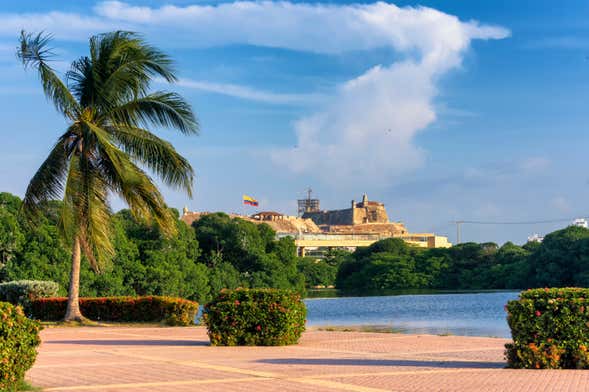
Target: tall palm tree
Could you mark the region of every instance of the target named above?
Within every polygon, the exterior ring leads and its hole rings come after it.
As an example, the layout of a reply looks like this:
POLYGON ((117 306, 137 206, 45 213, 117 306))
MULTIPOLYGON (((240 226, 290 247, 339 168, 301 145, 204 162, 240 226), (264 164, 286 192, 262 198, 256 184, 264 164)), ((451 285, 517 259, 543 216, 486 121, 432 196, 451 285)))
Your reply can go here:
POLYGON ((89 41, 89 55, 75 60, 62 81, 49 64, 53 54, 49 44, 52 37, 41 33, 35 35, 22 31, 17 55, 25 67, 38 71, 45 95, 66 119, 69 125, 29 183, 23 203, 23 211, 33 220, 47 200, 63 198, 60 226, 65 239, 72 246, 72 259, 66 321, 84 320, 79 308, 79 278, 82 253, 95 271, 99 271, 115 253, 109 234, 109 223, 111 215, 108 197, 115 194, 125 201, 136 218, 157 224, 165 235, 174 235, 176 219, 166 206, 163 198, 146 170, 161 178, 166 185, 185 190, 190 197, 194 174, 190 163, 178 153, 170 143, 159 138, 147 128, 154 126, 176 129, 184 134, 196 134, 198 125, 190 105, 177 93, 162 91, 150 92, 151 83, 155 77, 172 83, 176 78, 171 59, 159 50, 149 45, 136 33, 119 31, 92 36, 89 41))

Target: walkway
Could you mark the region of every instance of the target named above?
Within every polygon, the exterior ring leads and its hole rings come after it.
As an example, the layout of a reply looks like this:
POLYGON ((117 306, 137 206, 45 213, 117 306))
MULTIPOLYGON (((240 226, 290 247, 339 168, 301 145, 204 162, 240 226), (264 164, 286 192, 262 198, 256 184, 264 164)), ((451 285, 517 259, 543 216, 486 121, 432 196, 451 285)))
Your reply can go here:
POLYGON ((284 347, 210 347, 204 328, 160 328, 88 327, 84 328, 50 328, 42 332, 43 342, 37 362, 28 374, 28 381, 48 392, 75 391, 242 391, 253 392, 274 391, 287 392, 322 391, 329 392, 342 391, 365 392, 404 391, 589 391, 589 371, 528 371, 504 369, 503 350, 504 339, 444 336, 312 331, 306 333, 299 345, 284 347))

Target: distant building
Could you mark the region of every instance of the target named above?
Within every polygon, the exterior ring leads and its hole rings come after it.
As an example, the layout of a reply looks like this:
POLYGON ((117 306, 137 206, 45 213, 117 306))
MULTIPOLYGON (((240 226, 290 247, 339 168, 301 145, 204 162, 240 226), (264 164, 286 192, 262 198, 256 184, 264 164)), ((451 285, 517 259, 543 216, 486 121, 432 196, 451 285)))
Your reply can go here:
POLYGON ((586 228, 588 228, 588 222, 586 219, 582 218, 577 218, 576 220, 575 218, 572 224, 574 226, 576 226, 586 228))
POLYGON ((357 203, 353 200, 351 202, 351 207, 346 209, 323 211, 308 211, 303 214, 303 218, 311 219, 319 226, 356 225, 370 223, 389 223, 389 219, 383 203, 373 201, 369 201, 367 195, 364 194, 361 202, 357 203))
POLYGON ((365 193, 360 202, 351 201, 350 208, 336 210, 308 211, 304 213, 302 217, 313 221, 321 230, 321 234, 311 233, 293 236, 298 247, 300 256, 312 252, 314 256, 321 253, 321 250, 336 248, 349 249, 355 249, 356 247, 367 246, 374 242, 387 238, 399 238, 412 245, 427 248, 451 247, 451 244, 446 237, 436 235, 432 233, 410 233, 402 222, 391 222, 383 203, 369 200, 365 193))
POLYGON ((536 242, 540 243, 543 241, 544 237, 539 235, 540 234, 535 233, 530 236, 528 236, 528 242, 536 242))
POLYGON ((277 212, 271 211, 263 211, 252 215, 251 218, 256 220, 263 221, 274 221, 281 220, 285 218, 285 215, 282 214, 277 212))

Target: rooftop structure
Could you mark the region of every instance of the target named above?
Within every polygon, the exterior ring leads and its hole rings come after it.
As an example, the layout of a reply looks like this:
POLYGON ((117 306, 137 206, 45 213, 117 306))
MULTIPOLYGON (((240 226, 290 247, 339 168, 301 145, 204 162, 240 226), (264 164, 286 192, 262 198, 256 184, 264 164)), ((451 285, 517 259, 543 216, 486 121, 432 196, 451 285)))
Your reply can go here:
POLYGON ((320 211, 320 203, 319 199, 315 199, 311 198, 312 190, 310 187, 307 191, 307 199, 300 199, 297 201, 298 207, 298 216, 302 216, 303 214, 308 213, 316 212, 320 211))

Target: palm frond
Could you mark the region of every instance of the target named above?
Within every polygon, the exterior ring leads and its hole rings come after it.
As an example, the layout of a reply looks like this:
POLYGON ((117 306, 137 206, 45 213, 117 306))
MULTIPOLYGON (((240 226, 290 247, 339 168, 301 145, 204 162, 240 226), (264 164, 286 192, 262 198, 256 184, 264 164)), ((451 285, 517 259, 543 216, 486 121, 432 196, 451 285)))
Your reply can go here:
POLYGON ((103 84, 104 90, 108 92, 134 92, 136 96, 145 95, 152 79, 156 77, 161 77, 170 83, 177 80, 171 58, 161 51, 147 44, 140 35, 130 32, 118 31, 101 36, 100 64, 104 64, 101 70, 105 77, 103 84))
POLYGON ((131 156, 131 158, 145 165, 162 179, 165 184, 172 187, 184 189, 191 198, 192 194, 192 189, 194 174, 194 170, 188 161, 176 151, 172 145, 168 142, 159 138, 155 135, 144 129, 135 127, 115 126, 106 128, 123 150, 131 156))
POLYGON ((89 166, 84 176, 84 193, 86 197, 84 220, 80 237, 82 250, 89 261, 91 266, 96 272, 100 272, 106 264, 110 262, 115 254, 115 250, 109 235, 110 231, 111 210, 107 200, 108 194, 108 188, 101 175, 97 167, 89 166))
POLYGON ((156 224, 165 236, 172 236, 176 234, 176 219, 167 207, 162 196, 150 177, 138 167, 129 161, 128 171, 133 172, 133 182, 127 181, 128 175, 121 175, 108 159, 101 162, 101 168, 105 180, 109 183, 110 189, 121 197, 127 204, 134 218, 142 222, 150 224, 156 224))
POLYGON ((23 30, 20 37, 20 44, 17 52, 17 56, 22 62, 25 68, 33 68, 38 71, 46 97, 52 101, 57 110, 69 118, 74 119, 79 110, 79 106, 74 97, 52 68, 48 65, 48 61, 53 57, 53 52, 49 46, 52 36, 41 33, 34 35, 23 30))
POLYGON ((108 184, 103 180, 100 171, 91 161, 82 158, 83 154, 72 156, 64 194, 64 203, 61 218, 61 228, 68 241, 76 238, 80 241, 81 249, 93 269, 98 272, 114 257, 114 247, 109 235, 111 211, 107 200, 108 192, 108 184))
POLYGON ((23 201, 23 213, 30 218, 34 218, 37 214, 42 204, 47 201, 57 199, 61 197, 64 189, 64 182, 68 168, 69 158, 73 147, 70 140, 72 135, 71 128, 66 133, 59 138, 46 159, 41 165, 29 183, 23 201))
POLYGON ((166 235, 173 235, 176 231, 175 219, 168 209, 159 191, 148 175, 133 163, 128 155, 116 147, 112 142, 112 135, 100 127, 90 122, 83 122, 97 138, 97 149, 100 153, 99 167, 101 176, 108 185, 110 190, 120 195, 127 203, 134 216, 144 221, 154 221, 166 235))
POLYGON ((172 83, 177 80, 172 60, 165 54, 159 50, 147 44, 139 34, 125 31, 116 31, 95 36, 90 39, 90 60, 93 76, 85 78, 92 79, 92 103, 106 111, 123 103, 132 100, 137 97, 147 95, 153 77, 160 77, 172 83))
POLYGON ((68 87, 70 88, 73 94, 78 100, 83 108, 92 105, 95 99, 94 74, 91 60, 87 57, 84 56, 75 61, 72 62, 70 69, 66 74, 66 79, 68 87))
POLYGON ((123 104, 113 109, 109 114, 110 120, 115 124, 123 124, 130 127, 143 126, 152 126, 152 125, 178 129, 185 134, 193 134, 198 133, 198 123, 190 105, 177 93, 158 91, 123 104))

